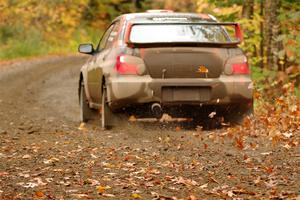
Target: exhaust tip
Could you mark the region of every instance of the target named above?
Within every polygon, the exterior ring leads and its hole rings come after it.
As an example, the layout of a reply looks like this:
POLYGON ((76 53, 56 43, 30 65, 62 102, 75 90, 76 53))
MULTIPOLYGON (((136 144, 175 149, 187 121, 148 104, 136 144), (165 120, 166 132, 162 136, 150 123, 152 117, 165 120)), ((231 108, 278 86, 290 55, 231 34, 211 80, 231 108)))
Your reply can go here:
POLYGON ((161 118, 163 114, 161 105, 159 103, 155 103, 151 105, 151 110, 154 116, 158 119, 159 119, 161 118))

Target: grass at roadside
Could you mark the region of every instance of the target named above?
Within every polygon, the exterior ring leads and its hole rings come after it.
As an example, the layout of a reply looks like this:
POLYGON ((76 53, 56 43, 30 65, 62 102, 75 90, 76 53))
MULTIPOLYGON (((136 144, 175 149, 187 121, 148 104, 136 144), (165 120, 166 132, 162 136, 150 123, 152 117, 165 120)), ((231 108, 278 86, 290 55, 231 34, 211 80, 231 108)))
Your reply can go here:
POLYGON ((72 53, 77 52, 77 48, 80 43, 90 43, 97 44, 100 39, 103 32, 102 30, 97 30, 90 28, 85 28, 81 27, 72 33, 71 38, 61 38, 58 36, 55 38, 44 35, 36 28, 31 28, 28 30, 24 30, 23 26, 16 26, 14 27, 0 27, 0 60, 9 60, 19 58, 23 58, 36 56, 40 56, 49 54, 72 53))
MULTIPOLYGON (((255 87, 255 91, 261 92, 263 96, 264 95, 267 95, 265 96, 267 97, 262 99, 269 100, 276 99, 276 97, 280 97, 281 96, 283 91, 281 89, 284 85, 285 84, 289 83, 293 83, 296 81, 294 76, 289 76, 288 74, 270 70, 264 69, 262 69, 258 67, 251 67, 251 72, 252 78, 254 82, 255 87), (273 92, 276 91, 275 93, 273 92)), ((292 95, 294 95, 300 98, 300 93, 299 88, 295 85, 292 95)))

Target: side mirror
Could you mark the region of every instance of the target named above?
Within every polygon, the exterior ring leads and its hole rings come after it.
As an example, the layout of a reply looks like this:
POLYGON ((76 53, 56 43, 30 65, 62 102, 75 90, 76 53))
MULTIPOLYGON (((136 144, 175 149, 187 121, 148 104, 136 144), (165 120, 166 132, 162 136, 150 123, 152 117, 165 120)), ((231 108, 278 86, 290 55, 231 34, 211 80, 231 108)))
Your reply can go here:
POLYGON ((78 48, 78 52, 85 54, 92 54, 94 52, 94 48, 92 44, 80 44, 78 48))

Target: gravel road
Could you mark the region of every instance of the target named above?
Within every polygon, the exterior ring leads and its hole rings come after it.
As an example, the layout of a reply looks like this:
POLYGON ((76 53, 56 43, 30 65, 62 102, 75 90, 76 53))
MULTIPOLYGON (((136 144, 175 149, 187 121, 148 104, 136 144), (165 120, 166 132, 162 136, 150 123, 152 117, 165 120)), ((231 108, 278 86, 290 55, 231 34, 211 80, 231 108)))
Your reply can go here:
POLYGON ((77 99, 78 77, 80 67, 85 61, 86 58, 80 57, 68 57, 64 58, 58 57, 44 59, 27 62, 16 63, 8 68, 4 67, 0 68, 0 111, 0 126, 9 130, 13 129, 17 126, 33 126, 40 129, 47 130, 52 130, 56 128, 66 127, 71 128, 78 124, 78 97, 77 99))
POLYGON ((271 199, 300 199, 300 152, 298 143, 288 146, 276 145, 266 137, 261 137, 254 134, 245 136, 239 128, 234 127, 205 131, 198 129, 186 129, 182 124, 176 123, 164 125, 154 123, 148 124, 124 122, 121 127, 108 131, 101 131, 97 120, 79 128, 79 110, 77 90, 79 69, 88 57, 70 56, 63 57, 59 56, 18 62, 0 67, 0 199, 141 199, 271 199))

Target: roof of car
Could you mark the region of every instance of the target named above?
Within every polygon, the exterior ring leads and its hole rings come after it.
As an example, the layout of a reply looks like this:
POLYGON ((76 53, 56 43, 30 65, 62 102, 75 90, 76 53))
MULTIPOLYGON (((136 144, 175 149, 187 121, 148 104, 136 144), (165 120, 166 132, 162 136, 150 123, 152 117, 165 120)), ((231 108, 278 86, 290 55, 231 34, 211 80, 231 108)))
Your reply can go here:
POLYGON ((178 21, 202 21, 217 22, 216 18, 210 15, 205 14, 189 13, 166 12, 165 12, 146 12, 142 13, 135 13, 125 14, 119 17, 125 17, 126 20, 129 21, 141 23, 146 22, 160 21, 160 22, 173 20, 178 21))

